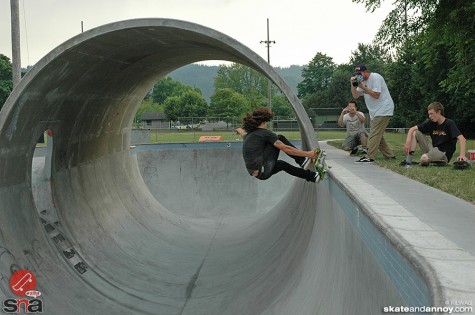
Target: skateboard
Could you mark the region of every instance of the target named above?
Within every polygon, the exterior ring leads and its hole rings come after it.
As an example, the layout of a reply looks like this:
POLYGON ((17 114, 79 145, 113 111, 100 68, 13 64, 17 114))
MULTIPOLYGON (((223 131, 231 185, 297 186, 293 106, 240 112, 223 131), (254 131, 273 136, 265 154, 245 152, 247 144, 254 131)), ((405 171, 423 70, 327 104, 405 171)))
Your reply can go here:
POLYGON ((317 181, 317 183, 325 178, 326 174, 328 173, 328 169, 331 168, 326 162, 325 160, 326 156, 326 151, 319 148, 318 148, 313 150, 316 152, 317 156, 316 158, 311 160, 311 161, 307 166, 307 170, 313 163, 315 166, 315 170, 318 174, 319 175, 317 181))

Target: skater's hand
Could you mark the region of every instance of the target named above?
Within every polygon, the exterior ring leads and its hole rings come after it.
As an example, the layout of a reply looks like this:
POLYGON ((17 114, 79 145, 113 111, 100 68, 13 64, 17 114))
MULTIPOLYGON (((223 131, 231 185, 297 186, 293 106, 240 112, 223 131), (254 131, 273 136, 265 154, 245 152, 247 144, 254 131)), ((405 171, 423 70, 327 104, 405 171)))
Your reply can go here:
POLYGON ((312 159, 316 159, 318 156, 318 154, 313 150, 309 151, 306 152, 310 155, 307 156, 312 159))
POLYGON ((458 157, 457 156, 457 161, 467 161, 467 158, 465 156, 461 155, 458 157))
POLYGON ((411 149, 411 144, 409 143, 405 143, 404 145, 404 149, 403 147, 405 153, 408 154, 410 153, 411 149))

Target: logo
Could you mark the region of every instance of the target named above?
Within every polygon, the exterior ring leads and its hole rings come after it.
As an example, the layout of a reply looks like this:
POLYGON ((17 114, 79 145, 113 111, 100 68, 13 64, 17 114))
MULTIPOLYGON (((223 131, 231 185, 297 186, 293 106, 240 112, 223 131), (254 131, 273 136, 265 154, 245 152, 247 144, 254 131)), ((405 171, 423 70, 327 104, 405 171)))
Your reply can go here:
POLYGON ((36 278, 32 272, 28 270, 19 270, 14 272, 10 278, 10 288, 13 293, 22 298, 12 299, 7 299, 3 301, 3 306, 2 310, 6 313, 19 313, 23 309, 25 313, 43 313, 43 301, 37 298, 41 296, 41 292, 36 290, 37 283, 36 278), (30 296, 32 299, 25 298, 30 296))

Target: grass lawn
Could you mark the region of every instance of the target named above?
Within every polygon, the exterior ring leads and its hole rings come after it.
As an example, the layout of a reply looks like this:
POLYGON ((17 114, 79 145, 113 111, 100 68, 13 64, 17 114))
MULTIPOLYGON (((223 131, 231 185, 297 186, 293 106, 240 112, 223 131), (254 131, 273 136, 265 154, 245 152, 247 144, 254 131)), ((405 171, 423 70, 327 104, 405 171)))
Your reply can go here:
MULTIPOLYGON (((240 136, 236 135, 233 131, 229 130, 212 131, 178 130, 151 130, 150 139, 152 143, 169 143, 192 142, 198 142, 201 135, 202 136, 221 136, 223 141, 230 141, 241 140, 240 136)), ((320 131, 316 134, 319 140, 339 139, 344 138, 344 131, 320 131)), ((301 140, 300 131, 279 131, 278 133, 283 135, 290 140, 301 140)))

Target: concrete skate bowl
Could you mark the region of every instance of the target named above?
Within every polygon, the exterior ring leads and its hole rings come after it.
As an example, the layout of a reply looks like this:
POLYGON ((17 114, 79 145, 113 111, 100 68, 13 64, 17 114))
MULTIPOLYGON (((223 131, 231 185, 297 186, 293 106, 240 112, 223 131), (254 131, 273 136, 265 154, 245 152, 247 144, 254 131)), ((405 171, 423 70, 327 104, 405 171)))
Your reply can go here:
POLYGON ((280 173, 264 183, 253 179, 246 173, 240 155, 240 142, 200 146, 182 145, 167 147, 142 146, 130 151, 129 144, 132 121, 139 103, 156 81, 181 66, 203 60, 226 60, 247 65, 263 73, 279 87, 291 102, 300 124, 303 148, 317 146, 310 122, 298 100, 285 83, 263 59, 228 36, 196 24, 168 19, 147 19, 120 22, 97 28, 73 38, 52 51, 23 78, 3 107, 0 118, 0 257, 1 289, 5 298, 16 298, 9 286, 9 279, 14 270, 25 269, 35 273, 45 314, 379 314, 385 305, 431 305, 431 295, 423 275, 405 259, 364 214, 335 180, 326 181, 318 186, 280 173), (52 133, 54 142, 45 158, 34 158, 35 144, 46 129, 52 133))

